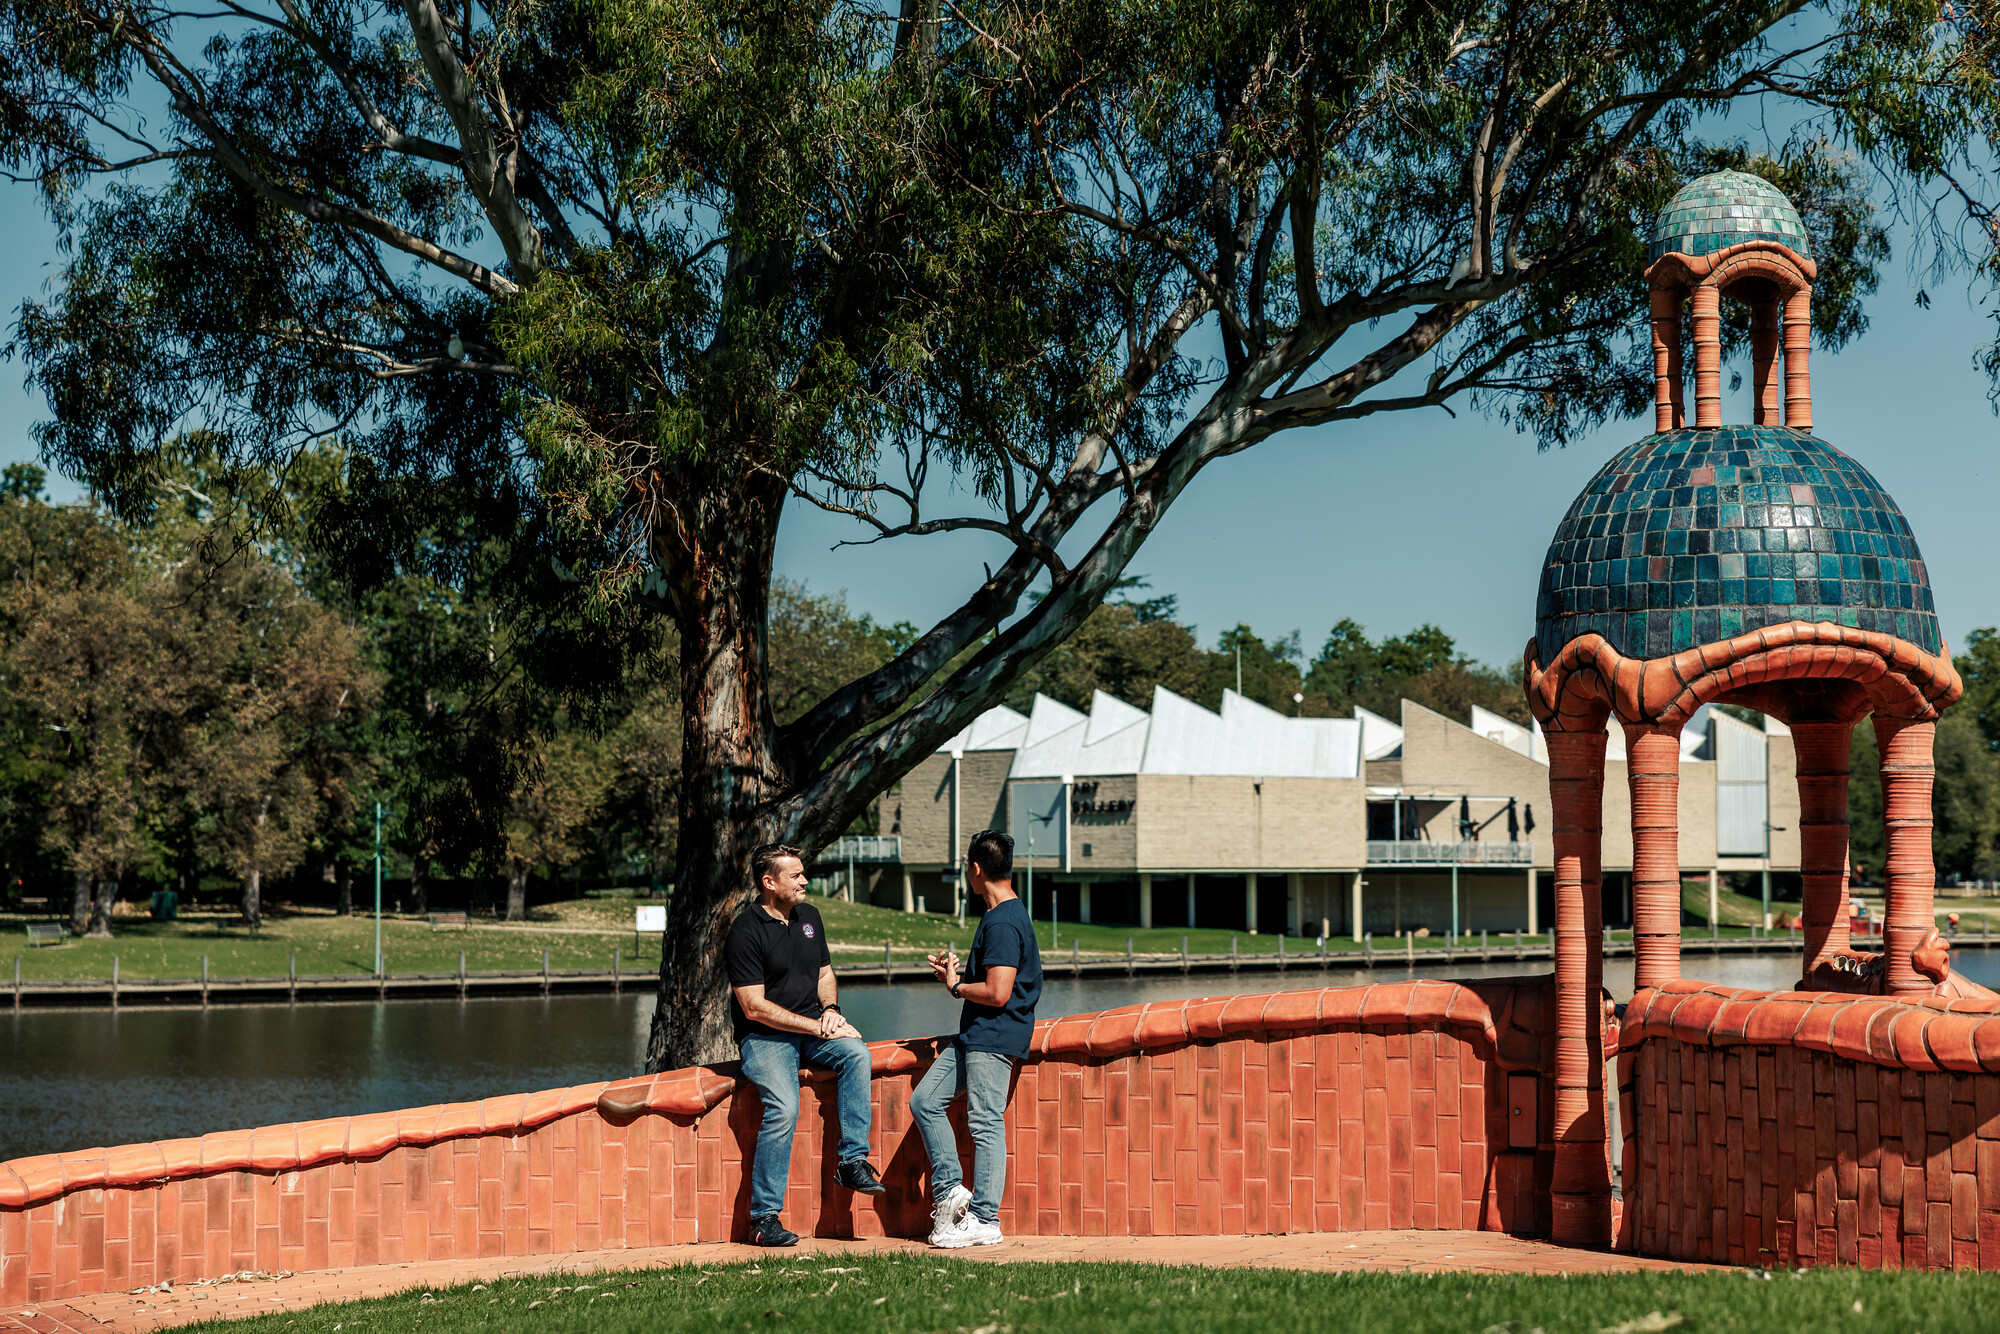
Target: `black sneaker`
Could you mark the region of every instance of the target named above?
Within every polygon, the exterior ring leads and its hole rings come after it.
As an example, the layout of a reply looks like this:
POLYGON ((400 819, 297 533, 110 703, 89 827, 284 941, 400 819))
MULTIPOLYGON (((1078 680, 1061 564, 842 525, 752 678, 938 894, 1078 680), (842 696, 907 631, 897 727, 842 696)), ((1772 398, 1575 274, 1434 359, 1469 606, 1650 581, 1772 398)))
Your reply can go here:
POLYGON ((774 1214, 752 1219, 746 1241, 751 1245, 763 1247, 788 1247, 797 1245, 799 1241, 798 1235, 784 1227, 778 1215, 774 1214))
POLYGON ((836 1184, 858 1193, 877 1195, 886 1193, 886 1188, 869 1162, 865 1158, 839 1164, 835 1176, 836 1184))

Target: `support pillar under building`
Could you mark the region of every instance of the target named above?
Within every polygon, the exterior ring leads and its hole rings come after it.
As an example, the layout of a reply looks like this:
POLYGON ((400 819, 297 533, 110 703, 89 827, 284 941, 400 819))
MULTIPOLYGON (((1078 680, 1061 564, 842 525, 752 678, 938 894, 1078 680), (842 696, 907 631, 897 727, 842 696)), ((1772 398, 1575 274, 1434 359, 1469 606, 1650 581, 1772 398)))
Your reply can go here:
POLYGON ((1878 716, 1873 720, 1879 747, 1887 855, 1885 874, 1887 906, 1884 936, 1887 993, 1920 994, 1929 991, 1932 983, 1914 970, 1909 954, 1928 931, 1935 929, 1934 907, 1935 871, 1932 852, 1933 743, 1936 723, 1878 716))
POLYGON ((1793 722, 1792 727, 1800 808, 1800 864, 1803 886, 1801 919, 1804 941, 1801 975, 1811 979, 1816 968, 1831 956, 1846 951, 1850 946, 1848 889, 1849 829, 1847 814, 1852 722, 1793 722))
POLYGON ((1141 928, 1149 930, 1153 928, 1153 881, 1152 874, 1148 872, 1141 872, 1138 877, 1139 893, 1139 911, 1141 928))
POLYGON ((1601 863, 1602 799, 1608 732, 1600 729, 1547 733, 1554 826, 1556 915, 1554 945, 1558 1013, 1551 1235, 1557 1243, 1602 1246, 1611 1239, 1611 1196, 1604 1102, 1603 1052, 1601 863))
POLYGON ((1633 844, 1632 907, 1636 989, 1650 988, 1680 977, 1681 896, 1678 848, 1678 790, 1681 730, 1679 725, 1633 724, 1625 724, 1633 844))

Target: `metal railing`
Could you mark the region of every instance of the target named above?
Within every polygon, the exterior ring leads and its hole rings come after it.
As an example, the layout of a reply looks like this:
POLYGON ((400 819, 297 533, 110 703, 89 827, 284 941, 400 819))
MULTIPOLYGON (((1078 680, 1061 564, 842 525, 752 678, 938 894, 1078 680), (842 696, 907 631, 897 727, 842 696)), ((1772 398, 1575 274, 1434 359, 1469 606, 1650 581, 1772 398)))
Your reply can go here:
POLYGON ((900 836, 847 836, 826 847, 817 860, 821 863, 895 863, 901 861, 900 836))
POLYGON ((1368 840, 1366 850, 1368 864, 1492 864, 1527 865, 1533 862, 1532 842, 1478 841, 1446 842, 1368 840))

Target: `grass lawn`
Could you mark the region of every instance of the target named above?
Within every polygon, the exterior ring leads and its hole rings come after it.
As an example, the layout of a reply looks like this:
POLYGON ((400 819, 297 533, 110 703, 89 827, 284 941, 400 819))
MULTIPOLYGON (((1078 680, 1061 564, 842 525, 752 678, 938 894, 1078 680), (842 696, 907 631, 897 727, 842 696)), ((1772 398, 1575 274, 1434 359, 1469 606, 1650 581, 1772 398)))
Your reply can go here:
MULTIPOLYGON (((196 977, 206 955, 212 977, 283 976, 296 950, 300 975, 367 974, 372 970, 374 919, 365 913, 341 919, 322 909, 275 910, 254 934, 222 912, 187 914, 166 924, 140 914, 118 916, 112 941, 75 939, 56 946, 30 948, 23 927, 30 920, 55 920, 52 914, 0 916, 0 987, 10 979, 17 957, 24 980, 109 978, 115 956, 123 979, 196 977)), ((537 971, 545 948, 554 970, 609 970, 616 948, 622 967, 638 975, 658 969, 659 936, 636 936, 631 929, 638 900, 604 897, 536 905, 528 923, 502 924, 478 917, 471 931, 433 931, 423 918, 384 914, 383 947, 391 973, 455 973, 461 949, 469 972, 537 971)), ((977 921, 814 898, 825 920, 836 963, 859 966, 880 960, 886 943, 898 961, 912 962, 948 942, 964 954, 977 921)), ((1123 957, 1129 940, 1136 955, 1177 956, 1184 938, 1190 955, 1226 956, 1234 946, 1243 957, 1274 955, 1280 937, 1226 931, 1042 922, 1036 928, 1041 949, 1053 964, 1077 949, 1083 957, 1123 957)), ((1722 937, 1746 938, 1761 909, 1757 899, 1722 893, 1722 937)), ((1707 885, 1693 880, 1683 883, 1683 904, 1698 920, 1686 930, 1692 944, 1706 939, 1707 885)), ((1286 953, 1298 959, 1316 954, 1316 941, 1285 937, 1286 953)), ((1363 947, 1342 934, 1327 941, 1330 954, 1357 955, 1363 947)), ((1377 953, 1403 951, 1401 938, 1378 934, 1373 942, 1377 953)), ((1495 954, 1504 959, 1515 938, 1508 932, 1489 937, 1495 954)), ((1441 934, 1413 941, 1419 953, 1445 948, 1441 934)), ((1548 936, 1525 936, 1527 945, 1546 947, 1548 936)), ((1460 948, 1477 947, 1476 935, 1460 939, 1460 948)), ((1613 941, 1629 941, 1629 931, 1613 931, 1613 941)), ((1977 914, 1968 913, 1969 930, 1978 931, 1977 914)))
POLYGON ((1641 1334, 1659 1330, 1935 1332, 2000 1328, 2000 1279, 1990 1276, 1825 1271, 1746 1278, 1744 1272, 1551 1277, 1370 1273, 1331 1275, 1271 1270, 1219 1270, 1102 1263, 983 1263, 922 1256, 900 1258, 822 1255, 707 1268, 498 1281, 186 1327, 234 1334, 362 1334, 366 1331, 480 1331, 492 1334, 555 1334, 559 1331, 812 1331, 816 1334, 1018 1334, 1047 1329, 1065 1334, 1320 1331, 1479 1334, 1641 1334))
MULTIPOLYGON (((112 940, 73 939, 55 946, 29 947, 21 924, 8 922, 0 939, 0 986, 10 982, 16 957, 24 980, 110 977, 113 956, 118 957, 121 979, 197 977, 206 955, 212 977, 283 976, 294 950, 300 975, 370 974, 373 969, 374 919, 303 913, 268 917, 263 928, 253 933, 228 917, 183 917, 176 922, 155 922, 146 917, 117 917, 112 940)), ((611 969, 614 948, 621 950, 621 966, 638 974, 658 970, 659 936, 639 937, 534 928, 542 923, 506 930, 433 931, 426 920, 384 915, 382 934, 387 969, 393 973, 455 973, 463 949, 468 971, 538 970, 546 947, 551 969, 611 969)))

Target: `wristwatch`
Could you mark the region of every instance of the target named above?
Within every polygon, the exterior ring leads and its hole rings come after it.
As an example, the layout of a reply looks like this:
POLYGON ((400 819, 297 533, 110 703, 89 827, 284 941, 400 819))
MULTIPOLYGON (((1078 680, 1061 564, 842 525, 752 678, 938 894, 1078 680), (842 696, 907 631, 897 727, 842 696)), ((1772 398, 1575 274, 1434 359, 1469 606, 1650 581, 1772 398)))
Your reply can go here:
POLYGON ((829 1011, 844 1013, 838 1003, 827 1004, 822 1006, 822 1012, 829 1011))
POLYGON ((948 992, 953 998, 959 998, 959 989, 963 984, 963 978, 949 985, 948 992))

